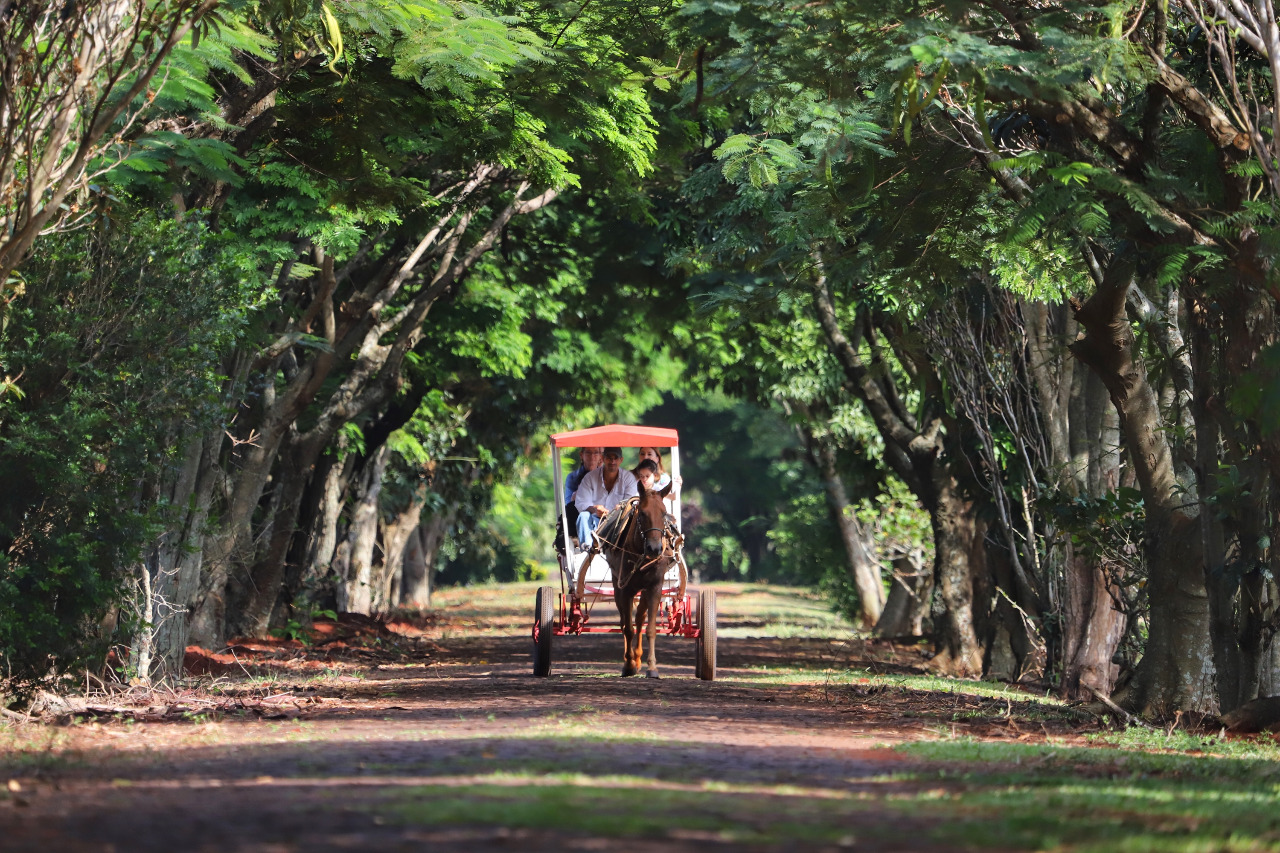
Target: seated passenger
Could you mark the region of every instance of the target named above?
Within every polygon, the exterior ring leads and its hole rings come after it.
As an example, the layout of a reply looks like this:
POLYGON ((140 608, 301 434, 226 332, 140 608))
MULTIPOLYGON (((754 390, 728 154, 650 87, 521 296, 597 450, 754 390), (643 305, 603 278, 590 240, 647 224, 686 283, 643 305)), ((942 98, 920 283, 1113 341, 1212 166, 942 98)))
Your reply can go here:
POLYGON ((639 447, 639 458, 642 465, 646 461, 652 461, 656 467, 656 478, 654 488, 660 489, 673 482, 672 490, 664 500, 667 506, 667 511, 670 515, 674 511, 675 499, 679 492, 683 479, 679 477, 673 479, 670 475, 666 473, 663 465, 660 451, 655 447, 639 447))
POLYGON ((579 451, 579 465, 565 477, 564 488, 566 504, 565 508, 569 529, 576 530, 578 510, 575 504, 576 491, 584 476, 601 465, 602 451, 600 447, 581 447, 579 451))
POLYGON ((609 447, 604 449, 602 466, 587 473, 578 485, 575 498, 575 505, 579 513, 576 526, 578 539, 584 548, 589 547, 592 532, 598 527, 601 518, 623 500, 638 495, 637 480, 631 472, 620 468, 622 453, 620 447, 609 447))
MULTIPOLYGON (((638 450, 638 456, 641 466, 647 461, 653 462, 655 468, 657 488, 661 488, 671 481, 670 476, 665 472, 660 453, 656 447, 640 447, 638 450)), ((636 469, 638 473, 639 465, 636 469)))
POLYGON ((659 470, 658 465, 651 460, 642 458, 638 465, 632 471, 636 477, 638 482, 644 486, 646 490, 654 490, 656 486, 659 470))
MULTIPOLYGON (((636 482, 643 486, 646 492, 663 491, 658 482, 658 466, 654 464, 653 459, 644 459, 632 469, 631 473, 636 475, 636 482)), ((667 497, 662 498, 662 505, 666 508, 668 520, 676 506, 676 502, 671 500, 671 493, 667 492, 667 497)), ((668 477, 667 482, 672 482, 668 477)))

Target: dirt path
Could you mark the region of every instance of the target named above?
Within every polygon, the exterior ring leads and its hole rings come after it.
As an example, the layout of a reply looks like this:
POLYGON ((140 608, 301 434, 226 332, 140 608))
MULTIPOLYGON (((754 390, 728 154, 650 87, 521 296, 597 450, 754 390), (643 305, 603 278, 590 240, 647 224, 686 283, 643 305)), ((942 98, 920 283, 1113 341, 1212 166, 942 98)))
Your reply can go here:
MULTIPOLYGON (((476 608, 464 599, 431 635, 421 657, 307 681, 221 687, 283 693, 269 697, 281 712, 155 723, 94 722, 62 727, 19 727, 0 756, 0 785, 10 778, 8 797, 0 796, 0 851, 69 851, 588 850, 688 850, 951 849, 957 840, 897 802, 898 794, 921 792, 923 763, 886 747, 934 734, 948 714, 913 714, 919 698, 904 688, 872 715, 856 684, 832 684, 828 673, 871 664, 866 646, 847 640, 808 636, 721 639, 721 679, 711 684, 693 679, 692 642, 664 638, 659 646, 662 680, 616 678, 621 644, 616 637, 590 636, 558 642, 551 678, 531 678, 527 625, 510 603, 476 608)), ((733 596, 721 595, 722 623, 735 624, 733 596)), ((738 633, 750 632, 751 615, 738 612, 738 633)))

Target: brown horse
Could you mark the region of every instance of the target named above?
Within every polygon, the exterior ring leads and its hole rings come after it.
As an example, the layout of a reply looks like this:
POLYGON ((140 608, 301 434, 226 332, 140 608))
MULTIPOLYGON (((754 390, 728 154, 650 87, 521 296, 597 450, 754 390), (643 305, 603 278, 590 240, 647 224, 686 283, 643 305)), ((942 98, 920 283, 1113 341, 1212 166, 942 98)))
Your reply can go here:
POLYGON ((618 505, 601 522, 596 539, 584 565, 589 565, 596 552, 602 552, 611 568, 615 602, 619 612, 625 643, 623 676, 638 675, 644 650, 644 639, 639 630, 642 619, 647 626, 648 644, 647 677, 658 678, 655 650, 656 623, 661 600, 663 579, 676 557, 676 544, 667 533, 664 500, 670 490, 670 484, 660 490, 647 490, 641 483, 639 497, 618 505), (639 607, 633 613, 633 602, 639 592, 639 607))

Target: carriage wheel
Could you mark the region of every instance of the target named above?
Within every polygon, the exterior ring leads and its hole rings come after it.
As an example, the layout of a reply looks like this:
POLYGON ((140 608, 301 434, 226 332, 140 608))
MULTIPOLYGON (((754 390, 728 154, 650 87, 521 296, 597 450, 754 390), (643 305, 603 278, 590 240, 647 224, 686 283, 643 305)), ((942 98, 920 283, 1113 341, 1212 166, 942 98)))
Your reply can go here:
POLYGON ((533 674, 538 677, 548 676, 550 670, 553 633, 555 591, 551 586, 538 588, 536 599, 535 612, 538 628, 538 633, 533 652, 533 674))
POLYGON ((698 594, 698 611, 700 634, 696 646, 696 676, 702 680, 711 681, 715 679, 717 659, 716 620, 716 591, 703 589, 698 594))
MULTIPOLYGON (((702 670, 702 638, 700 634, 695 640, 695 677, 700 679, 702 670)), ((693 624, 698 625, 699 613, 697 608, 698 600, 696 594, 688 597, 688 603, 693 624)))

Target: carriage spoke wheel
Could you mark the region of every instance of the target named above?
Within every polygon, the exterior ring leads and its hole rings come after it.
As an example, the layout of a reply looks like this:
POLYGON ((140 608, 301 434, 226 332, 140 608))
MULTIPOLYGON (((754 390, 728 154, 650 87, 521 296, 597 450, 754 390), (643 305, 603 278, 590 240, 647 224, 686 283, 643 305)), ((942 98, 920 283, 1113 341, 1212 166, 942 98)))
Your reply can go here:
MULTIPOLYGON (((689 596, 688 603, 692 623, 697 627, 700 623, 700 613, 698 609, 698 597, 696 593, 689 596)), ((702 638, 700 634, 695 640, 695 677, 700 679, 702 667, 702 638)))
POLYGON ((698 621, 700 633, 696 643, 696 675, 700 680, 711 681, 715 680, 717 659, 716 622, 716 595, 714 590, 704 590, 699 591, 698 600, 698 621))
POLYGON ((553 633, 555 591, 551 586, 538 588, 535 606, 535 617, 539 628, 533 651, 533 675, 540 677, 547 676, 550 670, 553 633))

